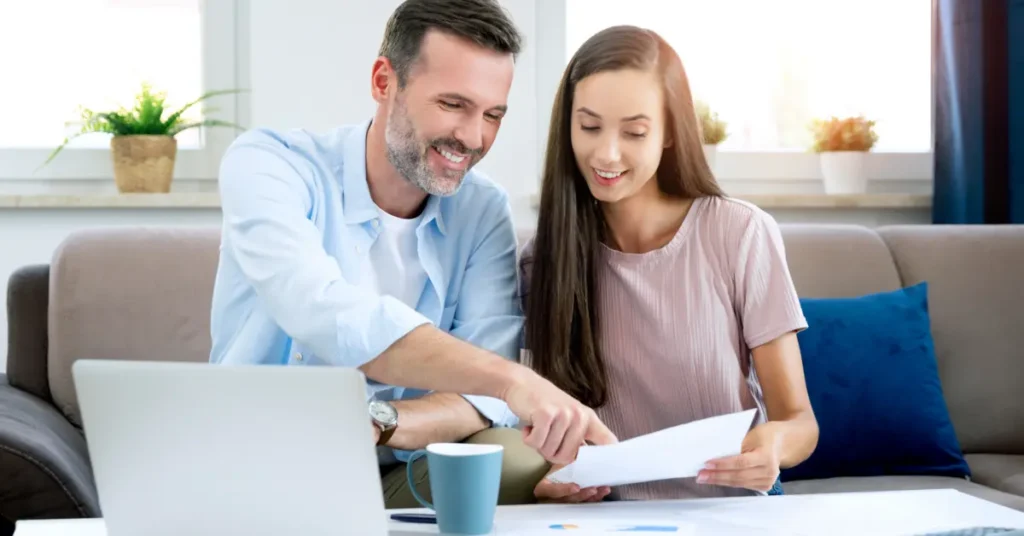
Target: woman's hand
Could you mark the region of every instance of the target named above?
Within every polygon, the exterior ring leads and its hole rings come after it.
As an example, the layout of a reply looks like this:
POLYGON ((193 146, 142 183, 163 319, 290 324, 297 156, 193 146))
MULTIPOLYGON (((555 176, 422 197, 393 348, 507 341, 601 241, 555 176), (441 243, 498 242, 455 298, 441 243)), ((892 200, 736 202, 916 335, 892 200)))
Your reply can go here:
MULTIPOLYGON (((575 503, 598 502, 604 499, 611 491, 610 487, 605 486, 597 487, 580 488, 577 484, 567 483, 556 483, 545 477, 535 487, 534 493, 539 502, 556 503, 575 503)), ((549 475, 561 469, 564 465, 554 465, 547 475, 549 475)))
POLYGON ((715 459, 708 462, 705 469, 699 472, 697 478, 697 483, 743 488, 766 492, 772 488, 780 473, 780 436, 774 423, 769 422, 754 427, 744 438, 739 455, 715 459))
POLYGON ((752 350, 754 368, 763 391, 768 421, 751 429, 743 440, 740 455, 709 461, 705 469, 698 473, 697 482, 768 492, 779 477, 781 467, 793 467, 807 459, 816 447, 819 431, 805 384, 798 340, 796 332, 790 332, 752 350))

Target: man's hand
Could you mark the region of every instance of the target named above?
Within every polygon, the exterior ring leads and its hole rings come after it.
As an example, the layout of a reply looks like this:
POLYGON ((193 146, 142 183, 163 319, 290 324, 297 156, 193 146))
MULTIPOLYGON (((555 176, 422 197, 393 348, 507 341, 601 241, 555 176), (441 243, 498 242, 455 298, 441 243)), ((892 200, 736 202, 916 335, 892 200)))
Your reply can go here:
MULTIPOLYGON (((556 483, 545 477, 537 485, 534 490, 534 494, 539 502, 550 503, 573 503, 600 502, 610 493, 611 488, 607 486, 580 488, 577 484, 567 483, 556 483)), ((549 475, 561 469, 565 465, 554 465, 547 475, 549 475)))
POLYGON ((778 437, 774 423, 769 422, 755 427, 746 435, 742 444, 740 455, 716 459, 708 462, 705 469, 699 472, 697 478, 697 483, 735 487, 767 492, 772 488, 780 473, 780 452, 778 437))
POLYGON ((388 446, 398 450, 412 451, 425 448, 432 443, 442 443, 459 442, 489 427, 491 423, 464 397, 458 394, 432 392, 416 399, 397 400, 392 402, 399 416, 399 425, 387 442, 388 446))
POLYGON ((524 367, 520 369, 520 374, 504 394, 502 398, 513 412, 527 425, 524 429, 524 443, 535 449, 552 464, 568 464, 575 460, 579 447, 586 442, 598 445, 617 443, 617 438, 598 418, 592 409, 586 406, 559 389, 549 381, 524 367))
POLYGON ((379 442, 381 434, 380 428, 371 421, 370 425, 373 431, 373 445, 375 445, 379 442))

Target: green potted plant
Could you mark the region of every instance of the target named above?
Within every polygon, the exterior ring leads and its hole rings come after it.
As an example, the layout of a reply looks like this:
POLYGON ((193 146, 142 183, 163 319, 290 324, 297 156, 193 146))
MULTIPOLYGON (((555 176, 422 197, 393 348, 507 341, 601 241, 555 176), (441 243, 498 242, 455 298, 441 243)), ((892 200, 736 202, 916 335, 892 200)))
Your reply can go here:
POLYGON ((867 184, 866 167, 866 155, 879 139, 874 129, 875 122, 862 116, 834 117, 814 120, 810 127, 813 133, 813 151, 819 154, 825 190, 827 194, 848 194, 865 193, 867 184))
POLYGON ((214 119, 189 119, 184 114, 193 106, 215 96, 238 92, 234 90, 211 91, 173 111, 165 110, 166 93, 154 91, 149 84, 143 84, 141 91, 136 95, 133 108, 104 112, 96 112, 84 108, 81 113, 81 130, 65 139, 49 156, 44 164, 51 162, 70 141, 82 135, 93 133, 107 133, 113 135, 110 143, 115 182, 120 193, 169 193, 177 152, 177 141, 175 136, 186 130, 203 127, 222 127, 242 128, 231 123, 214 119))
POLYGON ((702 142, 706 159, 710 168, 714 168, 717 152, 717 146, 728 137, 727 128, 727 123, 719 118, 718 113, 711 110, 710 106, 705 102, 698 100, 695 104, 700 125, 702 137, 702 142))

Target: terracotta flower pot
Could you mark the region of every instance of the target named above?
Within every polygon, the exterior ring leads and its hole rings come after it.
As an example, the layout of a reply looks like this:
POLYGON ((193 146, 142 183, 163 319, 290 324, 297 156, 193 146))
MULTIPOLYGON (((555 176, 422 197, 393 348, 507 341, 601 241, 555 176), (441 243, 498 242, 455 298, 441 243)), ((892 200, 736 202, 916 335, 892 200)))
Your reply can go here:
POLYGON ((177 143, 174 137, 159 135, 134 135, 132 136, 114 136, 111 141, 111 150, 115 180, 119 193, 165 193, 170 191, 176 157, 177 143))

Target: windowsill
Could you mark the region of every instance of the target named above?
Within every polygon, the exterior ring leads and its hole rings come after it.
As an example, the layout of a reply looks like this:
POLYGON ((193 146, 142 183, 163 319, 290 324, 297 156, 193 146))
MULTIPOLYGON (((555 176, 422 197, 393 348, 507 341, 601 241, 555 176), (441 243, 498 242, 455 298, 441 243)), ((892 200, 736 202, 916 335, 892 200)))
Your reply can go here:
MULTIPOLYGON (((926 209, 931 207, 932 196, 925 194, 881 193, 871 193, 869 194, 833 195, 823 194, 783 194, 769 195, 757 194, 732 196, 738 199, 744 200, 764 209, 926 209)), ((539 205, 539 197, 534 195, 531 199, 532 208, 537 209, 539 205)))
MULTIPOLYGON (((134 194, 99 193, 63 194, 0 194, 0 208, 56 208, 79 209, 156 208, 220 208, 219 194, 215 192, 172 192, 168 193, 134 194)), ((740 195, 734 196, 766 209, 926 209, 931 207, 932 196, 927 194, 873 193, 846 195, 809 194, 740 195)), ((531 197, 531 208, 538 208, 539 197, 531 197)))
POLYGON ((102 209, 147 208, 190 209, 195 208, 220 208, 220 201, 218 193, 212 192, 170 192, 172 193, 106 194, 0 194, 0 208, 29 209, 102 209))
POLYGON ((883 193, 865 194, 832 195, 826 194, 784 194, 776 195, 764 194, 740 196, 735 197, 745 200, 763 208, 798 209, 802 208, 815 209, 886 209, 931 208, 932 196, 925 194, 883 193))

